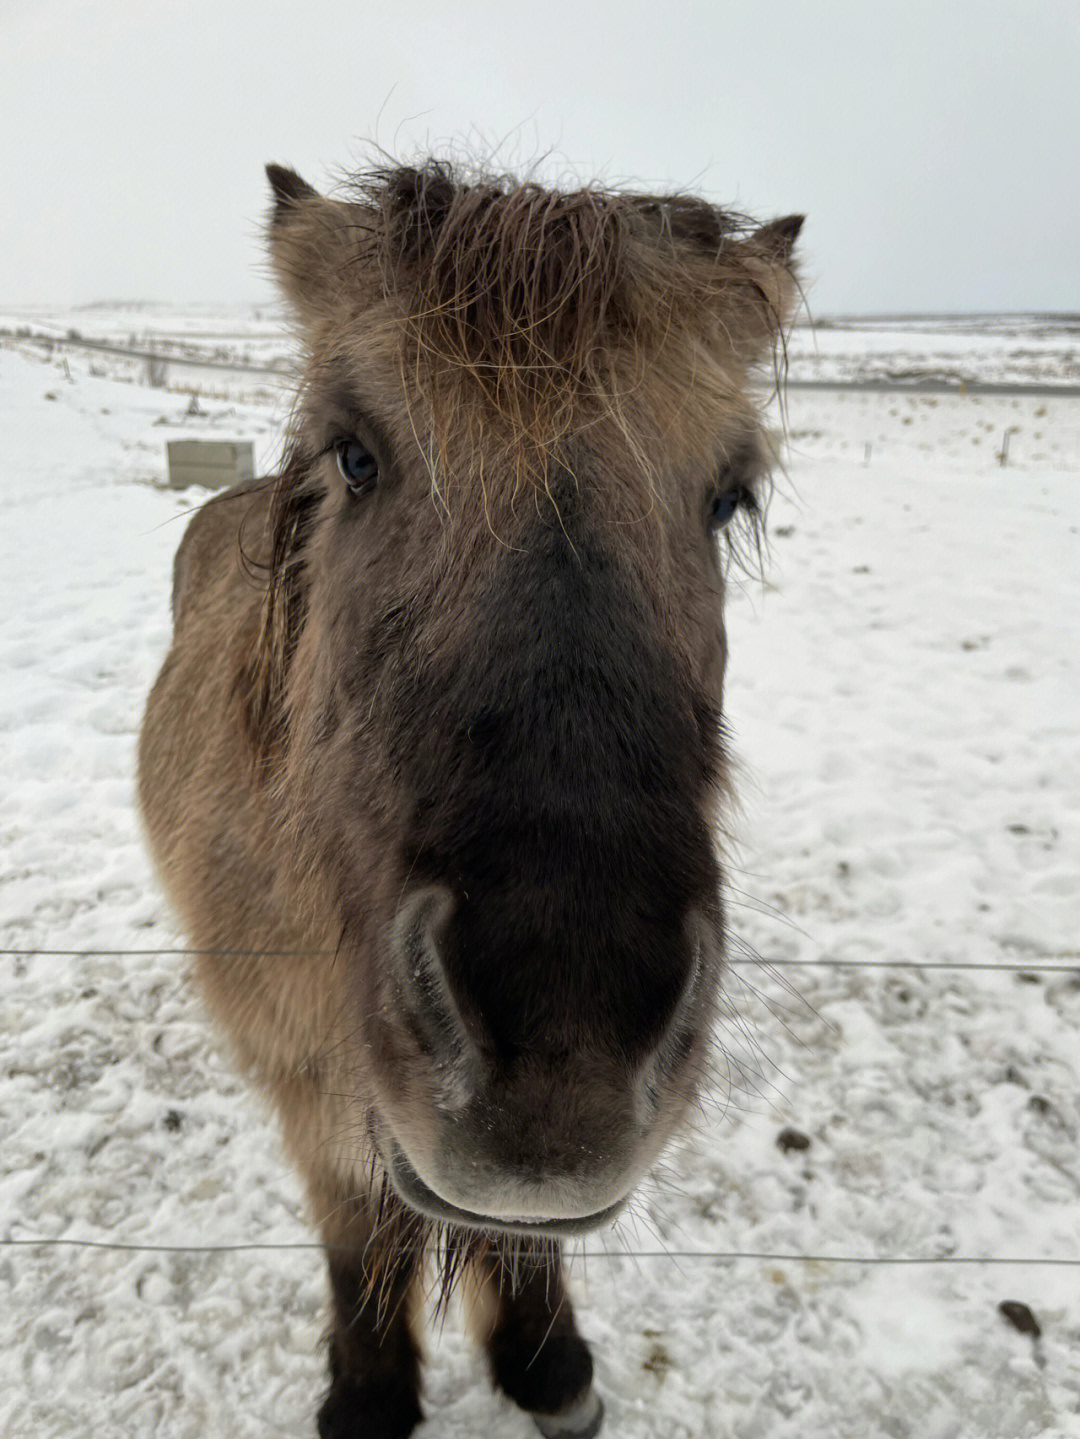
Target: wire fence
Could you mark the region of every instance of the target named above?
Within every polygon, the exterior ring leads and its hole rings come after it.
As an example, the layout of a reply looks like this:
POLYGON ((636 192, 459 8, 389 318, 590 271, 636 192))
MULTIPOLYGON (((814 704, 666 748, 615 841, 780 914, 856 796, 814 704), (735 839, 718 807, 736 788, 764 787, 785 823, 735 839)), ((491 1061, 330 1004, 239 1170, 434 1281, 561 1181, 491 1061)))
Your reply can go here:
MULTIPOLYGON (((676 1249, 672 1248, 635 1249, 621 1246, 608 1249, 571 1249, 571 1257, 593 1260, 608 1259, 660 1259, 675 1260, 752 1261, 879 1266, 1029 1266, 1080 1267, 1080 1257, 1038 1256, 966 1256, 962 1255, 892 1256, 837 1254, 814 1254, 780 1251, 676 1249)), ((315 1241, 271 1242, 248 1241, 235 1243, 189 1244, 144 1243, 66 1238, 13 1237, 0 1239, 0 1248, 66 1248, 151 1254, 238 1254, 260 1252, 324 1252, 331 1247, 315 1241)), ((400 1249, 406 1250, 414 1246, 403 1244, 400 1249)))
MULTIPOLYGON (((727 1262, 744 1261, 902 1267, 930 1266, 1041 1267, 1080 1268, 1080 1256, 886 1255, 824 1254, 772 1251, 652 1248, 639 1250, 622 1244, 609 1249, 571 1249, 572 1257, 586 1259, 655 1259, 727 1262)), ((728 968, 807 970, 818 968, 839 969, 998 972, 1024 974, 1060 974, 1075 977, 1080 973, 1080 951, 1060 951, 1055 963, 1016 961, 973 962, 937 960, 849 960, 831 956, 809 959, 732 957, 725 962, 728 968)), ((327 1246, 315 1241, 270 1242, 252 1241, 204 1244, 113 1241, 59 1237, 0 1237, 0 1249, 75 1249, 152 1254, 218 1255, 283 1252, 325 1252, 327 1246)), ((333 951, 216 949, 165 946, 127 949, 0 948, 0 957, 122 958, 127 957, 329 957, 333 951)))
MULTIPOLYGON (((854 960, 830 956, 811 959, 730 957, 725 959, 725 968, 793 969, 836 968, 875 970, 908 969, 929 971, 1055 973, 1075 976, 1080 974, 1080 951, 1060 951, 1054 956, 1055 962, 1000 961, 894 960, 854 960)), ((35 957, 103 958, 144 957, 302 958, 333 957, 334 952, 327 950, 266 950, 171 947, 159 947, 122 949, 100 948, 69 949, 57 948, 0 948, 0 957, 30 958, 35 957)))

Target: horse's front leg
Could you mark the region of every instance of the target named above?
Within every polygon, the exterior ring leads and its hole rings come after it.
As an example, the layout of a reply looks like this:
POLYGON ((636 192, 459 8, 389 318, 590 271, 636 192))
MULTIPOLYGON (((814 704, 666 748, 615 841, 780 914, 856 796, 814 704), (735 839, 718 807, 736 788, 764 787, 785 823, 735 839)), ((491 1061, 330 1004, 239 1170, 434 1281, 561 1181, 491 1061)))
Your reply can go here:
POLYGON ((592 1385, 593 1365, 590 1349, 578 1331, 564 1281, 561 1254, 557 1243, 510 1239, 474 1261, 472 1324, 487 1353, 494 1383, 518 1405, 530 1413, 545 1439, 592 1439, 602 1426, 603 1406, 592 1385))
POLYGON ((419 1296, 423 1224, 390 1194, 379 1198, 345 1193, 334 1181, 320 1181, 310 1187, 327 1256, 332 1302, 332 1319, 329 1346, 330 1387, 318 1414, 319 1439, 406 1439, 423 1417, 420 1402, 420 1351, 414 1328, 419 1296))

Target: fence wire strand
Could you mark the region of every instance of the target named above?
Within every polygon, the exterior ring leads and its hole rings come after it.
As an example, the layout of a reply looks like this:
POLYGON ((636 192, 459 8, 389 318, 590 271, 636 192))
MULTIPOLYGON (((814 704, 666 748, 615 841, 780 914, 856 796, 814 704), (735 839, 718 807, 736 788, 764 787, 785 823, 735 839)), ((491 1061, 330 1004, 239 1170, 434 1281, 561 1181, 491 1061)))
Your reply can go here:
MULTIPOLYGON (((621 1247, 616 1249, 569 1250, 566 1257, 595 1260, 614 1259, 661 1258, 671 1260, 759 1261, 770 1262, 897 1266, 943 1265, 976 1266, 1035 1266, 1080 1267, 1080 1257, 1000 1256, 885 1256, 837 1254, 804 1254, 793 1252, 766 1252, 735 1250, 631 1249, 621 1247)), ((218 1243, 214 1244, 172 1244, 54 1238, 19 1237, 0 1239, 0 1248, 75 1248, 133 1253, 190 1254, 236 1254, 258 1252, 326 1252, 328 1247, 315 1241, 218 1243)))
MULTIPOLYGON (((987 961, 851 960, 829 956, 811 959, 733 957, 725 960, 725 968, 790 969, 839 968, 872 970, 905 969, 933 971, 1051 973, 1075 975, 1080 971, 1080 951, 1066 951, 1056 957, 1058 962, 987 961)), ((332 952, 324 950, 262 950, 161 947, 157 948, 116 949, 99 948, 77 949, 33 948, 10 949, 0 948, 0 957, 15 958, 53 957, 92 958, 154 957, 299 958, 331 957, 332 952)))

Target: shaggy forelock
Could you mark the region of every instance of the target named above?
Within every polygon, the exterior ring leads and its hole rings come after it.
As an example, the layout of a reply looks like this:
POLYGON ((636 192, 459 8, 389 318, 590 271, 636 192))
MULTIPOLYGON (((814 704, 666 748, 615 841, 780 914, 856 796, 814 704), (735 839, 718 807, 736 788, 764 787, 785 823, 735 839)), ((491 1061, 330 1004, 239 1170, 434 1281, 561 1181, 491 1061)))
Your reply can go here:
POLYGON ((746 283, 746 270, 733 243, 750 228, 744 218, 691 197, 629 194, 588 187, 562 192, 512 178, 466 174, 447 163, 433 160, 353 177, 351 199, 371 220, 356 259, 378 275, 381 294, 402 306, 414 370, 443 405, 464 383, 504 420, 511 436, 545 450, 598 405, 609 410, 612 393, 627 376, 618 367, 654 359, 672 332, 715 333, 716 297, 727 287, 746 283))

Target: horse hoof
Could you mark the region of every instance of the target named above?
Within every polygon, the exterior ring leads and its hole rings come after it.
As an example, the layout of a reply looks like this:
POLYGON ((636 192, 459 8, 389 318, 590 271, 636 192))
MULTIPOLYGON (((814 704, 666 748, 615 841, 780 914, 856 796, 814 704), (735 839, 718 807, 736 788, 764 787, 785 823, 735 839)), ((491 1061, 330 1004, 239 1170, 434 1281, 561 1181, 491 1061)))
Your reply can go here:
POLYGON ((317 1431, 320 1439, 407 1439, 423 1417, 415 1392, 409 1385, 359 1383, 339 1377, 335 1379, 317 1415, 317 1431))
POLYGON ((566 1409, 555 1415, 532 1414, 533 1420, 543 1439, 594 1439, 601 1427, 604 1415, 604 1409, 601 1399, 590 1386, 582 1398, 566 1409))

